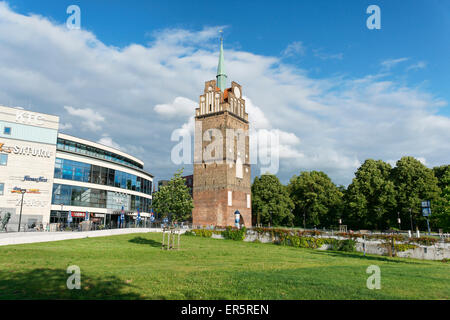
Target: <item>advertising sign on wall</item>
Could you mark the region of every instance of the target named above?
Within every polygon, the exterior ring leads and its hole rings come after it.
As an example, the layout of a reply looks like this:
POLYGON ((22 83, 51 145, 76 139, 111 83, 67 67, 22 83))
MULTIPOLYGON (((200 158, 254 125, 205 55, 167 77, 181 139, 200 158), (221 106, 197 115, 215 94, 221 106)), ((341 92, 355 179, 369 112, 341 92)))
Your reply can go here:
POLYGON ((85 216, 85 212, 82 212, 72 211, 72 217, 79 217, 84 218, 85 216))
POLYGON ((24 176, 23 181, 27 181, 42 182, 46 182, 49 180, 47 179, 46 178, 42 176, 38 177, 31 177, 27 175, 28 176, 24 176))
POLYGON ((32 156, 39 157, 49 158, 52 156, 52 152, 46 149, 42 148, 26 146, 17 145, 11 146, 5 146, 3 142, 2 144, 0 141, 0 152, 9 153, 13 152, 12 153, 20 155, 32 156))

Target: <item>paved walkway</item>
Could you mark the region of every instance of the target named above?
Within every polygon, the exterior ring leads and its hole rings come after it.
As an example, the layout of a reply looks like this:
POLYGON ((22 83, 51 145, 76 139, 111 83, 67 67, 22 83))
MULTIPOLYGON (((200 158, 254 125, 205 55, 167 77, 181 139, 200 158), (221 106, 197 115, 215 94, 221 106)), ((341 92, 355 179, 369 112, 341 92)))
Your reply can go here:
POLYGON ((76 239, 107 236, 136 233, 157 232, 162 232, 161 228, 126 228, 122 229, 100 230, 96 231, 74 232, 10 232, 8 233, 0 232, 0 246, 6 245, 21 244, 42 242, 59 241, 61 240, 76 239))

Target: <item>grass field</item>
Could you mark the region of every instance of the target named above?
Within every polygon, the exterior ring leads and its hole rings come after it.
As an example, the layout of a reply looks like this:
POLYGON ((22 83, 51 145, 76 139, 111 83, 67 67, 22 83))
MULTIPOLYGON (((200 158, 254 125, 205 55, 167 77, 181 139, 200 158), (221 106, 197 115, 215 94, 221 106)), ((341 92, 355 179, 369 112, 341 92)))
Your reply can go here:
POLYGON ((238 242, 188 236, 182 236, 182 249, 178 251, 161 251, 161 234, 145 233, 106 237, 0 247, 0 299, 450 299, 450 267, 448 263, 376 256, 363 257, 360 253, 344 253, 287 247, 269 244, 238 242), (378 265, 381 269, 381 290, 369 290, 366 286, 367 277, 366 268, 371 265, 378 265), (66 289, 67 269, 71 265, 78 265, 81 269, 81 290, 70 290, 66 289))

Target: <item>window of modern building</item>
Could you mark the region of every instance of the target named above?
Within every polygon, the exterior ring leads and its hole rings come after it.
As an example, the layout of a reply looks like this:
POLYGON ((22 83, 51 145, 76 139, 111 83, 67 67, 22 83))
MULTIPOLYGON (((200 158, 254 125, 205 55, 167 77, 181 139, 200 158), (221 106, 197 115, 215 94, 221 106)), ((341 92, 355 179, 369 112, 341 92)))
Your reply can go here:
POLYGON ((4 127, 4 132, 2 132, 6 135, 11 135, 11 127, 4 127))
POLYGON ((0 195, 1 197, 4 193, 4 183, 0 183, 0 195))
POLYGON ((113 169, 108 169, 107 185, 110 186, 114 186, 114 184, 115 170, 113 169))
POLYGON ((83 187, 57 184, 53 185, 52 204, 60 205, 60 204, 76 206, 113 209, 118 210, 122 209, 135 211, 139 208, 140 212, 149 212, 151 205, 151 199, 127 194, 109 191, 83 187))
POLYGON ((124 189, 131 190, 151 194, 151 190, 152 182, 138 176, 120 171, 76 161, 66 159, 56 158, 55 164, 54 177, 60 179, 72 180, 77 181, 112 186, 124 189))
POLYGON ((57 150, 63 150, 78 153, 89 156, 107 160, 115 162, 139 169, 143 169, 142 165, 130 159, 126 159, 125 157, 103 150, 93 147, 78 143, 77 143, 60 138, 58 138, 57 143, 57 150))
POLYGON ((0 165, 5 166, 7 165, 8 159, 8 155, 6 154, 0 154, 0 165))

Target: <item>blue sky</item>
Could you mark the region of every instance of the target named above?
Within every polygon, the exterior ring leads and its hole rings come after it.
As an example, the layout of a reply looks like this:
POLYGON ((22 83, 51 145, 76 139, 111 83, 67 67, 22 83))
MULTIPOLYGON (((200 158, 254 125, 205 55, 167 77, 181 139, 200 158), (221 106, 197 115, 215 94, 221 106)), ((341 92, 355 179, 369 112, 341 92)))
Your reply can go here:
MULTIPOLYGON (((170 85, 159 88, 159 94, 145 93, 133 103, 143 105, 141 110, 154 109, 158 105, 177 110, 186 108, 175 101, 177 97, 189 99, 194 105, 205 80, 213 79, 217 50, 218 29, 223 25, 225 42, 225 58, 229 79, 242 83, 252 104, 249 108, 262 116, 257 120, 263 129, 283 130, 286 154, 280 165, 280 177, 284 182, 300 170, 324 170, 338 183, 349 184, 357 163, 371 157, 393 162, 403 155, 409 154, 423 159, 430 166, 448 163, 450 151, 445 141, 450 113, 450 17, 450 1, 427 0, 397 1, 225 1, 122 1, 114 0, 61 1, 43 0, 39 1, 9 0, 7 10, 21 15, 9 20, 3 41, 12 42, 9 69, 28 62, 25 53, 22 61, 13 51, 33 44, 27 43, 19 44, 12 37, 16 27, 32 39, 48 40, 50 35, 22 28, 20 21, 32 14, 39 15, 36 25, 49 21, 52 29, 61 31, 67 18, 66 9, 71 3, 81 7, 81 28, 89 32, 77 38, 90 37, 108 49, 101 51, 105 60, 121 54, 124 61, 135 54, 131 49, 136 43, 143 51, 139 66, 144 68, 142 82, 161 82, 150 69, 168 65, 165 59, 151 60, 162 52, 170 57, 168 71, 179 72, 166 80, 178 82, 175 89, 170 85), (376 3, 381 9, 381 30, 369 30, 366 26, 366 7, 376 3), (378 131, 379 142, 368 142, 369 133, 378 131), (271 101, 260 93, 274 87, 271 101), (279 100, 285 114, 273 112, 279 100), (250 72, 240 73, 241 62, 248 66, 250 72), (304 120, 302 129, 294 121, 296 117, 304 120), (364 128, 373 123, 377 126, 363 133, 364 128), (291 89, 298 91, 291 97, 286 97, 291 89), (327 155, 323 162, 318 153, 327 155), (420 117, 428 120, 421 125, 420 117), (402 123, 393 116, 405 119, 402 123), (347 165, 333 165, 336 161, 347 165), (350 138, 361 135, 361 140, 350 138)), ((18 87, 2 88, 0 97, 18 104, 31 104, 37 111, 57 113, 67 124, 67 132, 120 147, 128 140, 105 123, 119 117, 126 108, 126 104, 105 107, 110 103, 106 88, 98 88, 99 96, 94 98, 87 85, 83 88, 67 87, 68 92, 77 92, 77 99, 44 99, 18 87), (81 120, 83 112, 99 120, 91 125, 92 129, 80 132, 74 128, 75 119, 81 120), (94 124, 102 124, 102 131, 94 130, 94 124)), ((136 146, 126 149, 144 158, 157 177, 168 178, 176 166, 168 166, 156 158, 165 158, 171 151, 156 145, 145 145, 143 151, 136 146), (149 152, 147 148, 159 149, 149 152)), ((170 137, 170 131, 189 124, 189 120, 156 113, 152 117, 152 131, 146 136, 170 137)), ((49 53, 33 57, 34 65, 46 63, 45 57, 54 54, 69 61, 74 58, 61 48, 66 40, 62 36, 59 43, 49 42, 49 53)), ((138 90, 130 83, 110 83, 133 95, 138 90)), ((81 46, 85 62, 99 53, 81 46)), ((55 84, 54 75, 38 69, 39 75, 55 84)), ((82 69, 73 66, 73 74, 82 74, 82 69)), ((89 76, 83 74, 82 80, 89 84, 89 76)), ((121 70, 132 65, 126 60, 121 70)), ((121 77, 110 70, 110 77, 121 77)), ((97 85, 94 79, 90 88, 97 85)))
MULTIPOLYGON (((313 77, 343 74, 358 76, 377 71, 383 60, 407 57, 411 60, 393 71, 402 80, 414 85, 425 86, 433 92, 450 102, 450 2, 437 0, 385 1, 336 0, 300 1, 250 1, 230 0, 225 2, 217 1, 151 1, 131 0, 127 1, 109 0, 64 1, 44 0, 37 1, 15 0, 8 3, 19 12, 41 14, 63 24, 67 18, 66 9, 68 5, 77 4, 82 9, 82 27, 95 33, 100 40, 106 44, 121 47, 134 43, 145 44, 152 40, 152 33, 156 30, 175 28, 199 30, 206 26, 225 26, 225 49, 232 47, 264 55, 279 55, 292 42, 301 41, 307 51, 316 50, 323 58, 312 56, 288 58, 287 62, 298 65, 308 70, 313 77), (369 30, 366 26, 366 8, 373 3, 380 7, 382 16, 382 30, 369 30), (422 61, 426 63, 426 68, 406 73, 407 66, 422 61), (341 58, 325 57, 342 54, 341 58)), ((440 112, 450 115, 449 108, 443 108, 440 112)))

